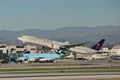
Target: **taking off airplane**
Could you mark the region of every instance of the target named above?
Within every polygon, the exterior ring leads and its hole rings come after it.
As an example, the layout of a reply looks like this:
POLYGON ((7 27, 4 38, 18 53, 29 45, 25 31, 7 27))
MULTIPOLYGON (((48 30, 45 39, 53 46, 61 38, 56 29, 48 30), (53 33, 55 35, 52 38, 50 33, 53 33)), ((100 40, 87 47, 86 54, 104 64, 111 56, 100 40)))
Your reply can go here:
POLYGON ((18 41, 19 40, 25 43, 30 43, 39 45, 48 47, 54 49, 59 50, 63 49, 61 50, 66 50, 81 54, 87 54, 88 52, 88 54, 92 53, 96 53, 100 51, 98 50, 100 50, 102 46, 105 41, 105 39, 103 39, 98 42, 90 48, 81 46, 88 43, 87 41, 87 43, 75 44, 67 44, 63 42, 52 40, 41 38, 34 37, 32 36, 27 36, 25 35, 23 36, 18 37, 18 41))

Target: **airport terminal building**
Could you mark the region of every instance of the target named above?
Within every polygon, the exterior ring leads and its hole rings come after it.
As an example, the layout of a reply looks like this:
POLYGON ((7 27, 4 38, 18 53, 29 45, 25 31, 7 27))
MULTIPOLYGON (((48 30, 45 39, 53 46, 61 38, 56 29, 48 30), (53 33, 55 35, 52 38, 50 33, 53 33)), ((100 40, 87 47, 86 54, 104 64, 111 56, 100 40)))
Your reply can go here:
POLYGON ((111 55, 119 55, 120 57, 120 45, 116 45, 112 47, 114 48, 111 49, 111 55))
POLYGON ((15 50, 11 53, 21 53, 26 49, 28 53, 38 53, 38 51, 37 46, 32 45, 22 46, 20 45, 16 46, 12 45, 8 46, 7 44, 0 44, 0 53, 6 53, 12 49, 13 49, 15 50))
MULTIPOLYGON (((13 49, 15 50, 11 53, 19 53, 17 54, 22 53, 23 53, 23 52, 26 48, 27 52, 28 53, 42 53, 42 49, 43 50, 41 46, 41 48, 37 48, 39 47, 35 45, 26 45, 28 46, 18 45, 17 46, 13 45, 1 44, 0 45, 0 54, 8 53, 11 49, 13 49)), ((86 57, 89 58, 87 57, 92 58, 91 56, 96 57, 96 56, 99 57, 103 56, 101 57, 105 57, 108 55, 106 54, 113 55, 120 55, 120 45, 115 45, 112 49, 104 48, 103 47, 101 51, 105 54, 98 54, 92 55, 88 55, 76 54, 76 58, 86 57)))

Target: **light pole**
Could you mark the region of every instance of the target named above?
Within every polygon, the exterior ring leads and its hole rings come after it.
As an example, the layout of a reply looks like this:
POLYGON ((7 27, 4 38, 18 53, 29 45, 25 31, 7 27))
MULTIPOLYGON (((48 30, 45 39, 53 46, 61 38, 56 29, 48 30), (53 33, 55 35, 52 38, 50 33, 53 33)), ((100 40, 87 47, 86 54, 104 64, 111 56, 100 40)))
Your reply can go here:
POLYGON ((9 57, 8 63, 12 62, 11 61, 11 53, 16 49, 11 48, 9 52, 8 50, 8 59, 9 57))

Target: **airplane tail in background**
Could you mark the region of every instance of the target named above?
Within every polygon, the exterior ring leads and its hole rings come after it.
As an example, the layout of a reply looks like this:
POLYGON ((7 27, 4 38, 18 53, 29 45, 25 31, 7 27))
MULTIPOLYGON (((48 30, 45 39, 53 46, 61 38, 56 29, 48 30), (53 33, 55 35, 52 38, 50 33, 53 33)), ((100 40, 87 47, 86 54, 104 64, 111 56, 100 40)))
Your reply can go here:
POLYGON ((102 46, 105 41, 105 39, 100 40, 98 43, 97 43, 94 45, 93 45, 92 49, 100 51, 98 50, 100 50, 102 46))

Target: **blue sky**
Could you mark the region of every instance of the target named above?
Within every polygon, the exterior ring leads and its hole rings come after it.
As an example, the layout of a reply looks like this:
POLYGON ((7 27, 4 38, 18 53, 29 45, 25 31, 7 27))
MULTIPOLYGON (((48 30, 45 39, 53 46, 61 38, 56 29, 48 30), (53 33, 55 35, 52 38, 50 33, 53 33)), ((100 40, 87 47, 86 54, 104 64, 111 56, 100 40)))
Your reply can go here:
POLYGON ((7 30, 14 30, 33 29, 47 29, 47 30, 51 29, 55 29, 68 26, 89 26, 91 27, 109 25, 120 25, 120 0, 0 0, 0 30, 6 29, 7 30))

